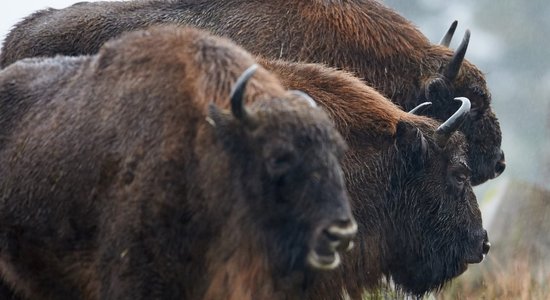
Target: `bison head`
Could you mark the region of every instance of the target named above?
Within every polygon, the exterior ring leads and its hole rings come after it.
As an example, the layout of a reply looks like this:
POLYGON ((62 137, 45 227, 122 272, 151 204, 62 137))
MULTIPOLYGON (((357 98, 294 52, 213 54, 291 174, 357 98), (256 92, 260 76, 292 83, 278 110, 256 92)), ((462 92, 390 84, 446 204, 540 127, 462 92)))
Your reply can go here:
POLYGON ((433 66, 440 71, 424 81, 422 93, 418 98, 433 102, 433 110, 438 112, 430 115, 441 117, 448 117, 459 107, 452 99, 456 97, 466 97, 472 101, 472 109, 464 125, 461 129, 467 140, 468 146, 468 164, 472 170, 471 183, 477 185, 500 175, 505 169, 504 153, 501 149, 501 130, 497 119, 490 106, 491 98, 484 76, 475 66, 464 60, 470 37, 470 31, 466 31, 464 39, 454 54, 446 48, 450 42, 456 26, 456 20, 442 40, 443 47, 432 47, 430 57, 443 57, 443 61, 437 59, 438 66, 433 66))
POLYGON ((469 114, 470 102, 465 98, 456 98, 462 103, 459 109, 445 122, 436 128, 436 124, 426 119, 399 121, 396 132, 396 157, 400 169, 392 173, 390 202, 384 205, 388 221, 386 236, 388 259, 388 272, 396 283, 408 292, 420 295, 428 291, 440 288, 444 283, 465 271, 468 264, 480 262, 488 251, 490 246, 486 232, 482 226, 481 214, 470 181, 471 170, 465 153, 466 143, 463 135, 456 131, 469 114))
POLYGON ((210 106, 209 117, 217 133, 237 159, 238 167, 232 168, 242 170, 241 178, 247 194, 245 204, 268 247, 271 258, 277 258, 277 264, 288 270, 307 266, 314 269, 333 269, 340 264, 340 256, 338 252, 350 248, 357 226, 352 216, 340 163, 347 146, 325 113, 304 93, 296 91, 285 92, 284 99, 263 98, 246 107, 243 103, 247 83, 257 69, 255 64, 238 79, 231 96, 231 112, 225 112, 214 105, 210 106))

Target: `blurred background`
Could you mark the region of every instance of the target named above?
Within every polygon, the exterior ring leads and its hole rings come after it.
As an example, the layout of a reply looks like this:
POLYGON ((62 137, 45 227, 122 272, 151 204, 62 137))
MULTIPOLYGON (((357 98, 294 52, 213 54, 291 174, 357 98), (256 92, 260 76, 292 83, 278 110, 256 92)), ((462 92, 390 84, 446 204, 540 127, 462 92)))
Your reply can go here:
POLYGON ((503 149, 506 155, 507 167, 505 172, 498 178, 479 186, 475 190, 482 209, 484 225, 488 231, 492 248, 483 264, 471 266, 468 271, 443 290, 437 297, 443 299, 550 299, 550 150, 550 90, 550 17, 550 2, 543 0, 522 1, 518 0, 493 1, 487 0, 417 0, 413 1, 385 0, 386 5, 393 8, 410 20, 434 43, 439 41, 453 20, 458 20, 459 24, 451 47, 457 47, 466 29, 471 29, 471 38, 466 58, 475 64, 485 73, 492 95, 492 106, 499 119, 503 133, 503 149))
MULTIPOLYGON (((465 30, 470 29, 472 34, 466 58, 478 66, 486 75, 493 98, 492 106, 499 119, 503 133, 503 149, 506 155, 507 165, 506 171, 498 178, 475 188, 483 212, 484 222, 493 246, 487 258, 482 264, 473 266, 462 276, 433 297, 448 299, 481 298, 550 299, 550 150, 550 121, 547 117, 550 113, 550 9, 550 1, 542 0, 521 1, 515 0, 492 1, 488 0, 417 0, 413 1, 385 0, 386 5, 393 8, 417 25, 432 42, 437 43, 455 19, 460 22, 450 47, 456 47, 461 40, 465 30)), ((4 2, 0 11, 0 42, 15 23, 34 11, 48 7, 63 8, 78 1, 64 0, 21 0, 4 2)))
POLYGON ((423 33, 433 42, 438 42, 444 34, 453 20, 458 20, 459 24, 451 47, 458 46, 466 29, 471 29, 472 35, 466 57, 485 72, 493 98, 492 105, 500 121, 503 132, 503 147, 507 160, 507 169, 501 178, 482 185, 480 190, 485 190, 489 187, 511 178, 542 185, 549 185, 548 155, 543 147, 548 137, 548 115, 550 108, 550 58, 548 60, 550 40, 544 37, 550 36, 550 2, 543 0, 522 1, 518 0, 497 1, 479 0, 462 0, 458 1, 440 0, 421 0, 413 1, 385 0, 386 4, 395 9, 418 26, 423 33))

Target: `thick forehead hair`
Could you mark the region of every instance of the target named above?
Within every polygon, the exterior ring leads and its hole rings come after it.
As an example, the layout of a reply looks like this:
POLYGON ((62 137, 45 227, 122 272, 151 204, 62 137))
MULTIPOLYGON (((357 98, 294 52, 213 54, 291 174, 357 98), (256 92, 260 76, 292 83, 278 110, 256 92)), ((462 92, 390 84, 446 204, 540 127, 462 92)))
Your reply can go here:
POLYGON ((449 139, 445 147, 442 149, 434 145, 436 147, 441 151, 444 156, 449 164, 454 165, 462 165, 468 167, 472 167, 468 165, 467 154, 467 144, 465 135, 458 131, 453 133, 453 134, 449 139))
POLYGON ((316 107, 312 107, 305 101, 301 99, 289 98, 274 98, 256 102, 252 106, 252 111, 256 112, 260 117, 266 118, 272 122, 279 123, 283 126, 291 126, 314 129, 318 130, 322 129, 332 131, 332 123, 324 111, 316 107))
POLYGON ((467 160, 466 148, 467 144, 465 137, 461 132, 455 132, 451 137, 448 142, 446 148, 445 146, 447 152, 449 156, 449 161, 454 164, 462 164, 469 167, 467 160))
POLYGON ((422 133, 427 142, 438 151, 448 156, 448 161, 454 161, 458 162, 457 160, 463 161, 467 165, 465 160, 466 158, 466 152, 467 144, 465 136, 462 132, 456 131, 452 134, 448 141, 446 145, 443 149, 436 145, 434 138, 434 134, 437 129, 441 123, 434 120, 428 117, 422 116, 411 115, 407 115, 407 118, 413 122, 422 133))
POLYGON ((264 124, 264 130, 275 130, 283 135, 291 135, 296 143, 304 145, 308 143, 323 144, 333 144, 339 147, 344 147, 345 143, 324 111, 317 107, 311 107, 307 102, 300 99, 296 99, 292 98, 278 98, 264 99, 256 102, 250 106, 250 112, 258 117, 264 124))

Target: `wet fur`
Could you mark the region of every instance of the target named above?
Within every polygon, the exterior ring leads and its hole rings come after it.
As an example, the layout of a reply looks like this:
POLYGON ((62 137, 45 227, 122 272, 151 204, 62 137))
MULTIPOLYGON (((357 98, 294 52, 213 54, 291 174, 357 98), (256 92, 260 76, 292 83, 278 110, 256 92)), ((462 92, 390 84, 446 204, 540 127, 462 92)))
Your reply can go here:
POLYGON ((345 146, 326 114, 289 94, 274 76, 261 67, 248 85, 245 99, 257 127, 250 131, 228 113, 230 92, 237 77, 255 61, 249 54, 228 40, 217 38, 197 30, 169 27, 131 33, 108 43, 94 56, 25 59, 0 71, 0 161, 5 167, 0 172, 0 275, 24 299, 204 299, 221 299, 214 292, 226 282, 220 279, 227 274, 240 286, 233 298, 267 299, 301 299, 307 286, 306 275, 312 272, 305 265, 303 253, 311 238, 311 227, 330 221, 335 212, 349 213, 346 192, 336 155, 342 155, 345 146), (272 182, 262 170, 266 159, 255 147, 270 145, 297 147, 296 141, 301 141, 307 156, 298 156, 304 163, 286 175, 299 177, 290 183, 272 182), (212 101, 220 108, 215 115, 208 108, 212 101), (272 286, 280 287, 278 296, 269 292, 272 286), (206 120, 207 116, 217 122, 214 127, 206 120), (312 191, 312 181, 320 186, 312 191))
POLYGON ((251 1, 235 0, 211 1, 203 0, 110 2, 77 4, 62 10, 49 9, 37 12, 16 25, 6 38, 0 57, 0 66, 5 66, 21 58, 37 56, 92 54, 107 40, 129 30, 144 28, 153 24, 168 23, 187 24, 211 30, 216 34, 228 36, 252 53, 273 59, 321 63, 353 72, 395 103, 408 110, 425 101, 432 101, 435 105, 426 113, 441 121, 447 119, 458 107, 451 99, 455 97, 466 97, 470 99, 475 112, 462 128, 468 141, 469 163, 473 170, 472 183, 477 186, 494 176, 496 162, 501 159, 501 135, 500 126, 491 106, 491 97, 484 76, 476 66, 465 61, 456 80, 439 85, 436 92, 429 93, 434 80, 441 78, 441 73, 453 54, 451 49, 433 44, 410 22, 389 8, 374 0, 279 0, 275 1, 255 0, 251 1))
POLYGON ((376 291, 384 281, 384 275, 391 276, 403 291, 417 295, 439 288, 465 270, 464 256, 468 254, 479 255, 483 230, 481 216, 475 196, 469 183, 462 189, 457 189, 451 184, 450 177, 454 167, 460 164, 466 164, 466 144, 463 136, 457 132, 443 150, 435 145, 432 135, 438 123, 428 118, 409 114, 403 111, 379 93, 348 73, 314 64, 293 63, 258 59, 264 67, 280 77, 284 86, 291 89, 301 89, 313 97, 323 109, 327 111, 350 147, 344 166, 345 175, 354 213, 359 225, 356 247, 344 257, 342 266, 337 273, 320 274, 312 290, 316 292, 308 299, 342 299, 342 289, 353 299, 361 299, 365 290, 376 291), (422 152, 423 142, 428 151, 422 152))
MULTIPOLYGON (((317 275, 314 281, 305 280, 309 285, 303 297, 309 299, 340 299, 343 290, 354 299, 360 299, 365 290, 376 290, 383 281, 383 275, 393 276, 401 288, 408 292, 419 295, 439 287, 462 272, 461 263, 463 253, 474 251, 476 238, 474 233, 482 230, 480 213, 469 183, 460 191, 455 190, 449 182, 449 168, 466 161, 464 137, 457 132, 443 150, 434 144, 432 136, 438 123, 428 118, 407 114, 379 93, 348 73, 312 64, 298 64, 258 59, 265 68, 278 75, 286 88, 298 88, 310 94, 329 115, 350 146, 344 166, 347 183, 352 200, 354 213, 359 224, 359 234, 355 247, 350 254, 344 256, 343 266, 334 272, 317 275), (422 139, 428 146, 427 152, 422 152, 422 139), (434 249, 446 249, 434 253, 434 249), (403 261, 403 265, 396 262, 403 261)), ((257 279, 263 264, 252 264, 247 272, 236 274, 227 267, 216 273, 207 293, 212 298, 218 297, 225 291, 235 299, 254 297, 251 293, 234 287, 257 279)), ((267 286, 257 293, 271 294, 273 287, 267 286)), ((244 258, 234 257, 225 263, 230 265, 244 258)))

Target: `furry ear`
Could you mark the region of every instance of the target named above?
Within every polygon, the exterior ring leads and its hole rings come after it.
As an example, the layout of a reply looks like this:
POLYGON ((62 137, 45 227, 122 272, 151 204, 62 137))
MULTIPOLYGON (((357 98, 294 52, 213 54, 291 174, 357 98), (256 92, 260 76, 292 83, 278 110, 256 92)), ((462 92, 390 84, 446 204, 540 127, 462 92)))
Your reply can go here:
POLYGON ((418 128, 411 124, 403 121, 399 121, 397 125, 396 134, 396 146, 399 152, 403 154, 406 157, 412 159, 413 162, 423 163, 428 151, 428 146, 427 142, 422 133, 418 128))
POLYGON ((222 128, 226 128, 230 122, 232 118, 231 114, 229 112, 225 112, 216 105, 214 103, 210 103, 208 109, 208 115, 206 119, 207 122, 217 129, 222 128))
POLYGON ((208 114, 205 121, 209 123, 212 127, 215 136, 218 141, 228 149, 238 147, 241 145, 242 140, 243 136, 240 134, 244 133, 239 129, 243 128, 241 121, 236 120, 231 111, 222 109, 213 103, 210 103, 208 110, 208 114))

